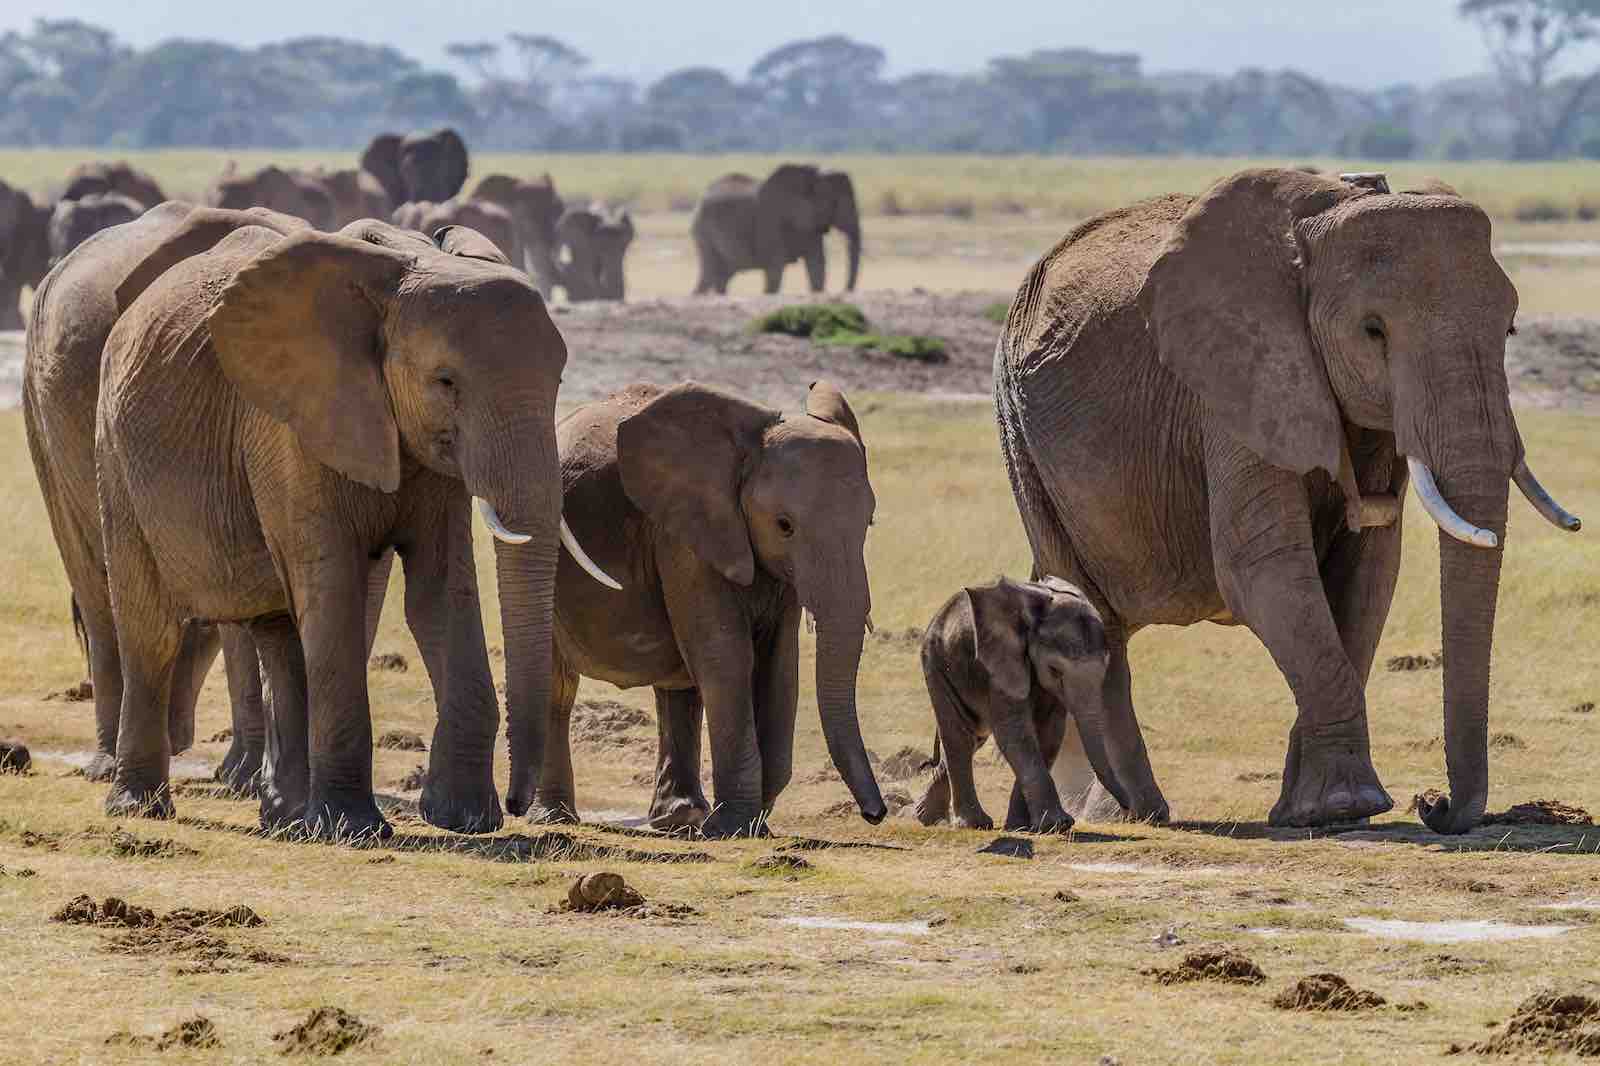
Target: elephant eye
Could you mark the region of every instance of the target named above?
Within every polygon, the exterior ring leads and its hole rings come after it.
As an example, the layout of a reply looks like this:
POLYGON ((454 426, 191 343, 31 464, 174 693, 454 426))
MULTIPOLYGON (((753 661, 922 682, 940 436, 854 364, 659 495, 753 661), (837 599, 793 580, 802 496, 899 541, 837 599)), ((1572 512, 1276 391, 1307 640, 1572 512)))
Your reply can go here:
POLYGON ((449 391, 453 391, 456 387, 455 377, 452 372, 445 370, 439 370, 434 376, 434 380, 436 384, 449 391))
POLYGON ((1386 339, 1386 334, 1380 321, 1375 318, 1369 317, 1363 322, 1362 327, 1367 337, 1374 341, 1381 342, 1386 339))
POLYGON ((795 530, 794 524, 791 519, 786 516, 779 516, 776 523, 780 534, 785 538, 793 537, 795 530))

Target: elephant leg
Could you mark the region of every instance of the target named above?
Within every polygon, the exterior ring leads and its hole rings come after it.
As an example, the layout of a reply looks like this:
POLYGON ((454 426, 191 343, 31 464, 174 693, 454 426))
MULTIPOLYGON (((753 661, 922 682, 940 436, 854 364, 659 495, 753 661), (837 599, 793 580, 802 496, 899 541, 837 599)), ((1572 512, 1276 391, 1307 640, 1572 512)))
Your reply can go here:
MULTIPOLYGON (((934 770, 932 778, 924 793, 915 806, 914 814, 921 825, 930 826, 946 821, 950 817, 951 797, 950 777, 942 755, 934 770)), ((943 747, 941 742, 940 747, 942 753, 943 747)))
POLYGON ((301 639, 291 619, 285 614, 252 621, 241 639, 229 639, 231 654, 242 661, 242 675, 254 674, 261 715, 261 742, 257 789, 260 799, 260 826, 267 831, 303 827, 310 790, 308 689, 306 665, 301 639))
MULTIPOLYGON (((947 781, 954 812, 953 823, 964 828, 993 829, 993 821, 983 808, 976 792, 972 763, 974 754, 986 739, 975 726, 976 719, 940 664, 924 659, 924 673, 941 744, 942 755, 940 769, 947 781)), ((938 804, 932 804, 929 812, 931 816, 938 804)))
POLYGON ((396 552, 390 547, 371 562, 368 578, 366 616, 366 654, 371 657, 381 620, 382 612, 386 599, 396 552))
POLYGON ((106 588, 102 587, 88 596, 79 595, 77 601, 88 650, 96 723, 96 752, 85 769, 85 776, 94 781, 110 781, 115 771, 119 721, 122 707, 123 675, 113 614, 106 588))
POLYGON ((528 821, 547 824, 577 824, 580 820, 576 804, 574 772, 570 742, 571 715, 580 684, 580 676, 562 657, 558 643, 553 653, 551 699, 542 771, 536 795, 536 803, 527 813, 528 821))
MULTIPOLYGON (((1062 747, 1068 724, 1068 715, 1057 704, 1042 701, 1034 714, 1034 730, 1037 737, 1041 757, 1046 768, 1053 767, 1062 747)), ((1068 828, 1071 824, 1071 817, 1062 811, 1067 824, 1046 828, 1040 825, 1039 819, 1032 816, 1025 791, 1019 778, 1013 785, 1005 828, 1009 831, 1031 830, 1045 832, 1068 828)))
POLYGON ((1065 810, 1078 822, 1113 822, 1127 819, 1129 814, 1099 779, 1083 745, 1078 725, 1075 720, 1067 724, 1060 749, 1052 764, 1052 777, 1065 810))
POLYGON ((650 812, 650 823, 654 828, 667 831, 701 826, 711 808, 702 790, 700 773, 704 708, 697 688, 671 690, 655 688, 658 731, 658 752, 654 791, 650 812))
POLYGON ((826 283, 826 263, 822 236, 818 235, 814 242, 806 250, 803 258, 810 288, 813 293, 820 293, 824 291, 826 283))
POLYGON ((770 264, 763 267, 764 279, 764 293, 770 295, 780 292, 785 265, 781 260, 775 266, 770 264))
POLYGON ((1034 706, 1027 704, 1008 704, 997 698, 991 698, 991 722, 995 743, 1012 769, 1016 778, 1006 824, 1007 829, 1038 829, 1042 832, 1054 832, 1070 828, 1074 821, 1062 808, 1038 734, 1034 706))
POLYGON ((255 641, 246 626, 227 624, 218 627, 229 690, 232 721, 232 735, 229 749, 214 773, 214 778, 237 796, 254 796, 258 793, 266 736, 266 712, 264 707, 262 671, 255 641))
POLYGON ((186 750, 194 744, 196 708, 204 682, 222 647, 216 624, 192 621, 185 625, 178 660, 175 666, 168 717, 169 739, 172 752, 176 754, 186 750))
POLYGON ((777 799, 792 777, 794 739, 798 700, 800 605, 796 602, 789 606, 778 626, 758 650, 755 685, 757 743, 761 753, 763 809, 770 816, 777 799))

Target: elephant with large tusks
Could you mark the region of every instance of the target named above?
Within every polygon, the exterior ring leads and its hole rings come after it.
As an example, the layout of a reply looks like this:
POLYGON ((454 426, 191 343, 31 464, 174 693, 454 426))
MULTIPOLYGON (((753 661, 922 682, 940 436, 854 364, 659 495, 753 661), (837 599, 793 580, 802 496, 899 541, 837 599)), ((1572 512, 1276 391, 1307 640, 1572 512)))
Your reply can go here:
MULTIPOLYGON (((1156 198, 1085 222, 1039 262, 1017 292, 996 351, 994 387, 1003 452, 1038 574, 1060 576, 1084 588, 1105 620, 1111 655, 1105 693, 1111 721, 1133 723, 1127 641, 1142 626, 1210 621, 1247 625, 1267 647, 1293 692, 1298 709, 1272 824, 1306 826, 1362 819, 1393 807, 1370 760, 1365 687, 1398 577, 1404 496, 1408 483, 1440 529, 1445 739, 1451 795, 1421 810, 1436 832, 1461 833, 1477 824, 1488 800, 1488 672, 1510 485, 1514 482, 1542 514, 1564 530, 1580 528, 1532 476, 1509 400, 1504 358, 1518 293, 1492 255, 1488 216, 1441 184, 1394 195, 1379 174, 1341 180, 1284 170, 1251 170, 1223 179, 1203 195, 1156 198)), ((1086 758, 1069 743, 1054 768, 1059 789, 1084 811, 1113 809, 1086 758)), ((1116 745, 1135 754, 1114 767, 1136 816, 1160 816, 1166 809, 1142 746, 1116 745)))
POLYGON ((826 285, 826 268, 823 239, 828 229, 838 229, 848 241, 849 266, 846 290, 853 291, 858 280, 862 243, 861 224, 853 184, 847 173, 821 170, 812 165, 784 164, 762 182, 743 174, 730 174, 714 182, 703 195, 690 224, 699 259, 699 276, 695 293, 724 293, 733 274, 757 268, 765 274, 764 292, 778 293, 787 263, 804 261, 811 292, 822 292, 826 285))
POLYGON ((434 684, 439 710, 421 812, 432 824, 462 831, 490 831, 502 822, 492 769, 498 709, 479 612, 470 530, 473 495, 502 540, 496 555, 506 645, 512 812, 528 810, 538 785, 550 688, 554 575, 563 535, 553 409, 566 348, 536 291, 483 236, 461 227, 442 230, 432 241, 371 219, 334 234, 243 226, 197 255, 176 258, 169 249, 192 238, 180 231, 132 272, 147 285, 117 320, 105 344, 96 449, 105 552, 124 685, 109 813, 171 814, 166 705, 185 618, 247 625, 273 695, 261 787, 263 823, 340 836, 389 831, 373 800, 364 643, 371 568, 387 547, 397 548, 406 572, 406 615, 434 684))

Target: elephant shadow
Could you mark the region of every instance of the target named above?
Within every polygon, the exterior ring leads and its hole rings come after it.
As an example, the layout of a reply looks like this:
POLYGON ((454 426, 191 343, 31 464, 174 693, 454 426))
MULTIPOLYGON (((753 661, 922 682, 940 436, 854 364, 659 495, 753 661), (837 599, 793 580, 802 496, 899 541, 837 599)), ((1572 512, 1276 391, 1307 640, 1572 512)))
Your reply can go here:
POLYGON ((1179 831, 1226 837, 1238 840, 1267 840, 1287 843, 1334 839, 1354 845, 1404 845, 1428 847, 1455 852, 1513 852, 1600 856, 1600 826, 1484 823, 1469 832, 1456 835, 1441 835, 1420 822, 1388 822, 1375 825, 1357 824, 1313 829, 1269 826, 1265 821, 1248 822, 1192 820, 1171 822, 1167 828, 1179 831))

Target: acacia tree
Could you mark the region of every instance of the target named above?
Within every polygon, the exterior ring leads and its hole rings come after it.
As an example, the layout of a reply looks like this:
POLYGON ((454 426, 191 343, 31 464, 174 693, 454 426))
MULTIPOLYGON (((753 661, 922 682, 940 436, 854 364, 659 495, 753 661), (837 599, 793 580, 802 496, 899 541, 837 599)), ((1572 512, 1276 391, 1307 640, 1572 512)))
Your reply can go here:
POLYGON ((1545 158, 1563 149, 1591 91, 1600 85, 1600 70, 1559 88, 1552 82, 1561 61, 1577 47, 1600 37, 1600 0, 1460 0, 1458 12, 1479 26, 1505 94, 1507 107, 1520 127, 1513 152, 1522 158, 1545 158))

